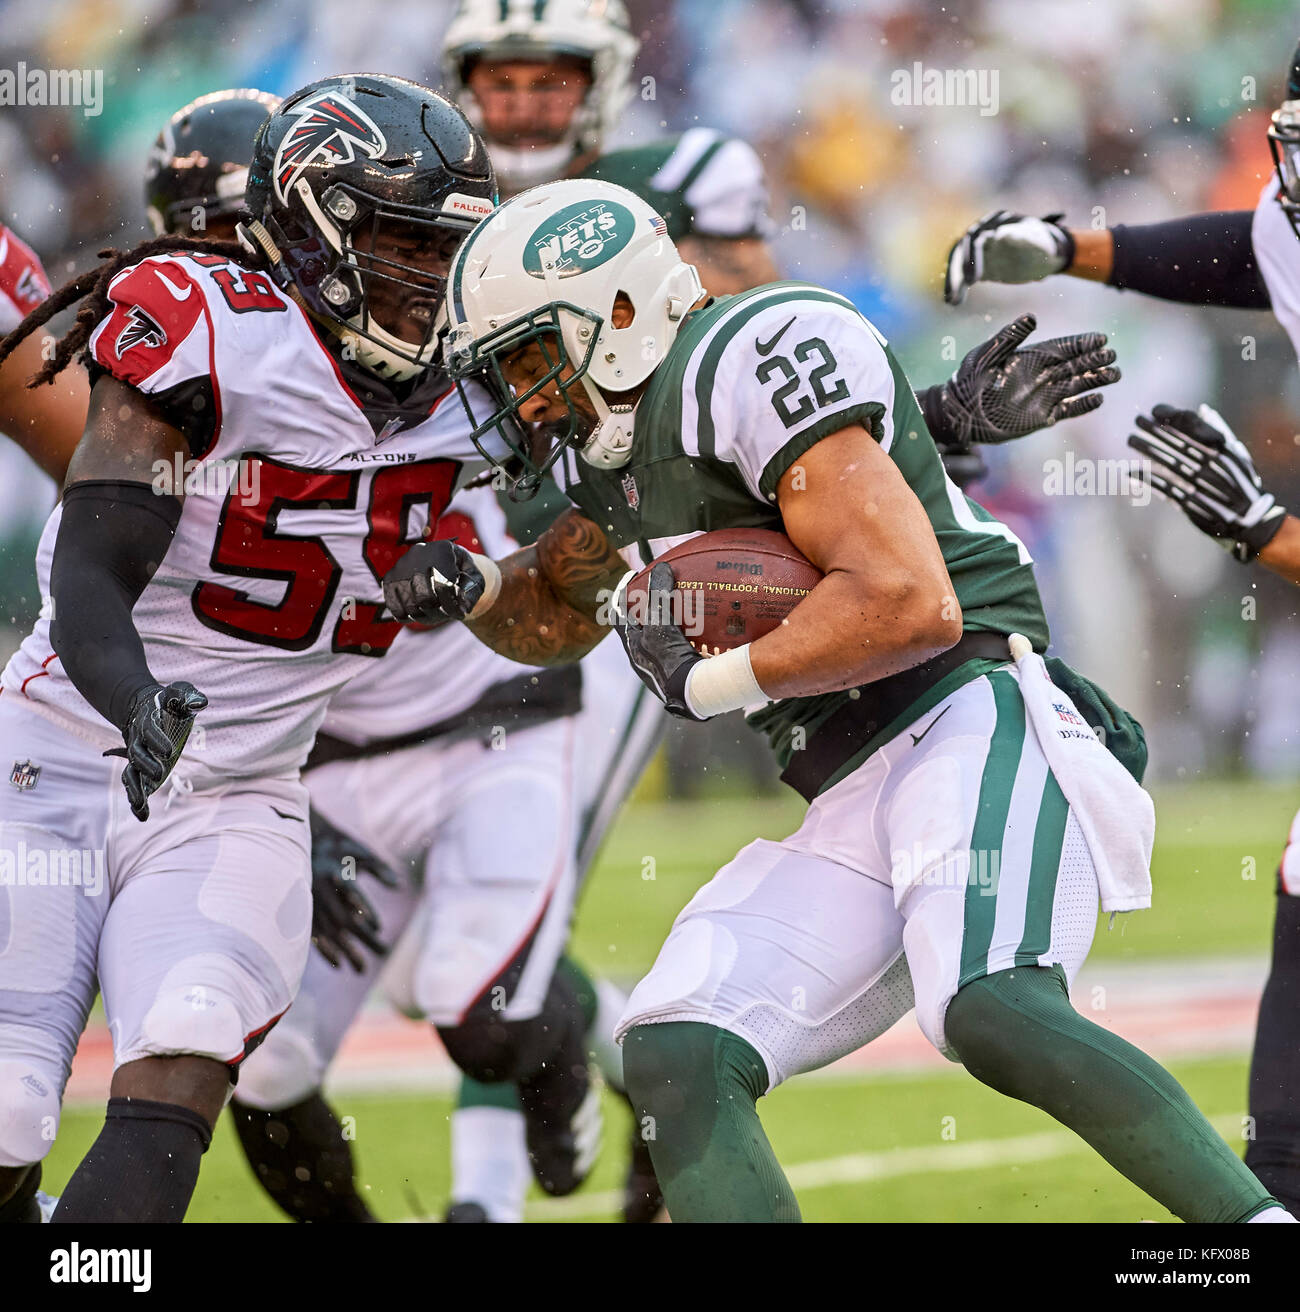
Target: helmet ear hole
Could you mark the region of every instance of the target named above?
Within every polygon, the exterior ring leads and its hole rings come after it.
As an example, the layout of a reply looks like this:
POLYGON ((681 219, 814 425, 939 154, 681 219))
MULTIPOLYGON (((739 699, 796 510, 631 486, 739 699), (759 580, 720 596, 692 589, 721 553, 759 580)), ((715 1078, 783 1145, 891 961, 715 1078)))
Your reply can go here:
POLYGON ((626 291, 621 289, 616 292, 611 319, 614 329, 621 329, 631 326, 636 316, 636 308, 631 298, 626 291))

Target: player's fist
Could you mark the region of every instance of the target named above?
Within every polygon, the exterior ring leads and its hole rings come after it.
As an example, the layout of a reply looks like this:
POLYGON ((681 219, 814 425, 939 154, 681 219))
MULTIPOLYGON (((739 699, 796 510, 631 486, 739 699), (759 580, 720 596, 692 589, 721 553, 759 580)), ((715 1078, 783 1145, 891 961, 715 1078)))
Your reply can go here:
POLYGON ((485 594, 486 581, 472 553, 450 541, 441 539, 412 546, 382 580, 386 605, 395 618, 401 621, 429 624, 449 619, 465 620, 485 594))
POLYGON ((1074 259, 1075 245, 1072 235, 1059 224, 1064 214, 1054 214, 1041 219, 999 210, 984 216, 970 227, 949 251, 945 276, 944 299, 950 305, 960 305, 969 287, 980 280, 1016 284, 1037 281, 1069 268, 1074 259))
POLYGON ((671 565, 661 560, 651 569, 643 614, 635 614, 636 607, 629 607, 627 595, 628 585, 635 576, 635 571, 626 575, 616 592, 612 608, 615 626, 633 668, 641 680, 674 716, 695 720, 701 719, 691 709, 686 696, 686 684, 691 668, 702 660, 678 625, 672 619, 675 581, 671 565))
POLYGON ((121 777, 132 812, 140 822, 147 820, 149 813, 148 799, 168 777, 182 753, 195 717, 208 704, 207 697, 187 682, 179 681, 164 686, 155 682, 140 690, 132 700, 123 734, 125 746, 104 754, 124 756, 128 761, 121 777))

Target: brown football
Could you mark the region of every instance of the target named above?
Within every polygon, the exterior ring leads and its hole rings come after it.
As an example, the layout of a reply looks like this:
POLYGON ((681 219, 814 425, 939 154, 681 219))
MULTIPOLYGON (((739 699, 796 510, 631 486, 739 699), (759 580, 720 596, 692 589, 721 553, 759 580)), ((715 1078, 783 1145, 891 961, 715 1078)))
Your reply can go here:
MULTIPOLYGON (((656 560, 671 564, 676 584, 672 617, 701 654, 714 655, 754 640, 775 629, 824 576, 782 533, 766 529, 732 528, 702 534, 669 550, 656 560)), ((629 583, 626 596, 629 618, 641 622, 656 619, 646 613, 650 567, 645 568, 629 583)))

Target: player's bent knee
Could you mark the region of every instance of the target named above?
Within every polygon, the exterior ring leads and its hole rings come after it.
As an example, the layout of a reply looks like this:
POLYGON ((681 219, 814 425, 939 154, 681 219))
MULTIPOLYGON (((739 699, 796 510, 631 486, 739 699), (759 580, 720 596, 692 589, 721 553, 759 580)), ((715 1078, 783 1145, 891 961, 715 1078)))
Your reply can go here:
POLYGON ((1064 979, 1058 970, 1044 967, 1018 967, 975 980, 960 989, 949 1004, 943 1023, 947 1041, 967 1070, 980 1081, 1011 1096, 1024 1097, 1019 1086, 1030 1069, 1041 1072, 1063 1055, 1043 1040, 1046 1034, 1059 1032, 1062 1027, 1085 1023, 1072 1009, 1064 979))
POLYGON ((456 1026, 437 1026, 439 1037, 452 1060, 463 1073, 485 1084, 517 1081, 530 1071, 529 1057, 542 1022, 540 1018, 515 1022, 506 1021, 497 1013, 482 1009, 474 1009, 456 1026))
POLYGON ((139 1041, 128 1055, 119 1058, 120 1062, 148 1056, 168 1056, 182 1054, 209 1056, 219 1061, 228 1061, 242 1053, 245 1041, 245 1030, 239 1010, 231 1000, 214 990, 192 985, 188 988, 162 991, 143 1019, 139 1041))
POLYGON ((0 1167, 26 1167, 45 1158, 57 1135, 60 1116, 59 1082, 50 1074, 25 1060, 0 1060, 0 1167))
POLYGON ((639 1111, 655 1116, 680 1112, 685 1096, 693 1100, 744 1099, 754 1103, 769 1090, 769 1074, 763 1058, 744 1038, 720 1027, 698 1022, 667 1022, 634 1025, 623 1038, 623 1064, 628 1096, 639 1111))
POLYGON ((237 1100, 261 1111, 278 1111, 302 1102, 320 1090, 324 1079, 326 1062, 304 1035, 293 1029, 277 1028, 251 1058, 240 1067, 237 1100))

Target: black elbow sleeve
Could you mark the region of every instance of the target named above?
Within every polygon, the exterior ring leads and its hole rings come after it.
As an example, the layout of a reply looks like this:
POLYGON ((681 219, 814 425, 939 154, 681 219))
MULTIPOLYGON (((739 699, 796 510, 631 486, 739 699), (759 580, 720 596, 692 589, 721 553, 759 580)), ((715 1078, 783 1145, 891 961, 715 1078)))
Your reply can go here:
POLYGON ((111 723, 122 729, 125 725, 133 696, 152 681, 141 640, 133 624, 132 610, 168 550, 181 516, 180 499, 158 493, 150 484, 99 480, 75 483, 64 493, 62 514, 51 569, 51 642, 65 672, 82 696, 111 723))
POLYGON ((1112 229, 1113 263, 1109 284, 1176 302, 1244 308, 1270 308, 1271 301, 1256 262, 1252 242, 1253 211, 1233 211, 1194 215, 1165 222, 1132 226, 1117 225, 1112 229))

